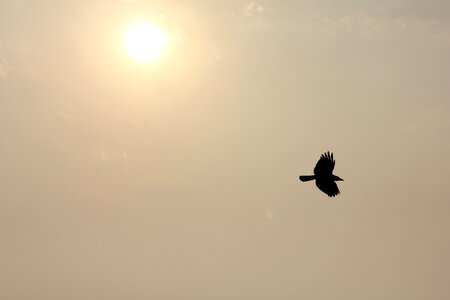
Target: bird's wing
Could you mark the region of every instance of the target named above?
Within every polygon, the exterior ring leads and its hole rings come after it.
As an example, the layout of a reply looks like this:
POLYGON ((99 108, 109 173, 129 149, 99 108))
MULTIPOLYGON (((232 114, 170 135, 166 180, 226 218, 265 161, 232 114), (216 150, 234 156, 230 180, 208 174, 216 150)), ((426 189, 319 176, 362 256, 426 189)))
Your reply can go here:
POLYGON ((320 190, 328 195, 328 196, 333 197, 339 194, 340 192, 337 185, 334 181, 328 180, 316 180, 316 185, 320 190))
POLYGON ((325 152, 327 153, 322 154, 314 169, 314 174, 317 175, 331 175, 334 168, 335 162, 333 158, 333 154, 329 152, 325 152))

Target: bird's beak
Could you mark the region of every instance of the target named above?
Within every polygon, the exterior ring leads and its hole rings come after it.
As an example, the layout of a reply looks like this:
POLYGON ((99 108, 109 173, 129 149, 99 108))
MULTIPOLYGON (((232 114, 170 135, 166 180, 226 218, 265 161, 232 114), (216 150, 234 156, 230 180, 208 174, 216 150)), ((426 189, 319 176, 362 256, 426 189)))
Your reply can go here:
POLYGON ((344 181, 342 178, 338 177, 338 181, 344 181))

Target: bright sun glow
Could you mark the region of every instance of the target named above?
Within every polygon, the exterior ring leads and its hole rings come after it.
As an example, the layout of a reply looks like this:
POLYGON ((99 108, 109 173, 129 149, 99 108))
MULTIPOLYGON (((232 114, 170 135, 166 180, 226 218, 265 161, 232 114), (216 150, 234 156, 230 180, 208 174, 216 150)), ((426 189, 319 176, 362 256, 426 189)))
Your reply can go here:
POLYGON ((165 32, 160 28, 155 26, 150 23, 146 22, 140 22, 134 24, 129 28, 125 38, 125 46, 128 51, 132 57, 143 63, 151 62, 160 55, 163 51, 167 43, 167 36, 165 32))

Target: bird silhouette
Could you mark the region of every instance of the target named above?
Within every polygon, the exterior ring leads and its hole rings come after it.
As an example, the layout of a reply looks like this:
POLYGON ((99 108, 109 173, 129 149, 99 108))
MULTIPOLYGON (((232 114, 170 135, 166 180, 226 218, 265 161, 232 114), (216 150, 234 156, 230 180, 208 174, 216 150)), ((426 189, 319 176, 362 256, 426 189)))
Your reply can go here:
POLYGON ((332 174, 335 164, 333 157, 333 153, 327 152, 322 154, 314 169, 314 175, 299 176, 299 179, 304 182, 312 180, 316 180, 316 185, 319 189, 330 197, 333 197, 339 194, 340 192, 337 185, 335 181, 344 181, 339 177, 332 174))

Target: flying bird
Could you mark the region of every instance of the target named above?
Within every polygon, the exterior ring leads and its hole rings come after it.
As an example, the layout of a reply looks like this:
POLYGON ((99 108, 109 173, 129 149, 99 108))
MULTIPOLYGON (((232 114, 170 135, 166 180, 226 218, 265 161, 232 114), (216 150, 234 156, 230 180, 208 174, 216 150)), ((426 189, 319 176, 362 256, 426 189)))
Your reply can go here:
POLYGON ((304 182, 312 180, 316 180, 316 185, 319 189, 330 197, 333 197, 339 194, 340 192, 337 185, 335 181, 344 181, 339 177, 332 174, 335 164, 333 157, 333 153, 327 152, 322 154, 314 169, 314 175, 300 176, 299 175, 299 179, 304 182))

